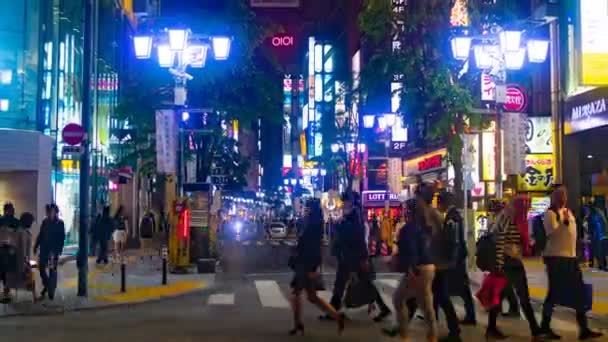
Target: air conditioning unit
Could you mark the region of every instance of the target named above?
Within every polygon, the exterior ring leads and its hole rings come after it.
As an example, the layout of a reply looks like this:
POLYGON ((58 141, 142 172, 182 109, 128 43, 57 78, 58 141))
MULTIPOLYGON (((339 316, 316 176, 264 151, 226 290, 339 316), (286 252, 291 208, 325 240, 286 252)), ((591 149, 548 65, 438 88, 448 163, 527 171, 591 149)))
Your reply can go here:
POLYGON ((296 8, 300 6, 300 0, 250 0, 250 6, 260 8, 296 8))

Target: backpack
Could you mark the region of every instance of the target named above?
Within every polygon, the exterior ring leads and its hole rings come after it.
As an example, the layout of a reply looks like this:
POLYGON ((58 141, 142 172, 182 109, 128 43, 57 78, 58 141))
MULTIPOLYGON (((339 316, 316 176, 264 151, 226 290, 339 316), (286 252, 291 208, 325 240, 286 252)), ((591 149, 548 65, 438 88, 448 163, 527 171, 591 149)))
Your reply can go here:
POLYGON ((496 268, 496 234, 493 232, 487 232, 480 237, 476 244, 476 265, 481 271, 488 272, 494 271, 496 268))

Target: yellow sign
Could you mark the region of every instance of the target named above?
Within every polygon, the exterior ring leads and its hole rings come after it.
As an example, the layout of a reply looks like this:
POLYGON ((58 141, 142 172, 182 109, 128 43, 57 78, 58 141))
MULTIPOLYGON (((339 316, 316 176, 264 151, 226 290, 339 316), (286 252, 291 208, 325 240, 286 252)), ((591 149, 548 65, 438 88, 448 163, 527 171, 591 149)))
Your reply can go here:
POLYGON ((300 135, 300 141, 301 155, 304 157, 308 156, 307 155, 307 151, 306 136, 305 132, 301 132, 300 135))
POLYGON ((581 47, 581 83, 584 85, 608 85, 608 40, 606 40, 606 32, 608 32, 608 0, 580 0, 580 25, 581 47))
POLYGON ((482 180, 487 181, 494 181, 496 172, 496 147, 495 132, 482 132, 482 141, 481 145, 482 153, 482 180))
POLYGON ((553 183, 554 179, 554 160, 552 154, 528 154, 526 157, 526 169, 524 174, 518 176, 518 191, 545 191, 549 190, 553 183))

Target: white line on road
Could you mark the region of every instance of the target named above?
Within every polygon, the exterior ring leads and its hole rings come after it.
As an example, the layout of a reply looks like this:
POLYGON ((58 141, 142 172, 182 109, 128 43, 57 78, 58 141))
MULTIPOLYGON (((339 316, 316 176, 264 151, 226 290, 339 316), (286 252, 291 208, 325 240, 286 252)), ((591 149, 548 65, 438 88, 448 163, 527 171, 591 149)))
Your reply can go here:
POLYGON ((263 307, 280 308, 289 308, 289 302, 285 298, 278 285, 276 281, 268 280, 256 280, 255 284, 258 294, 260 301, 263 307))
POLYGON ((208 304, 211 305, 234 305, 235 301, 235 295, 233 294, 212 294, 208 299, 208 304))

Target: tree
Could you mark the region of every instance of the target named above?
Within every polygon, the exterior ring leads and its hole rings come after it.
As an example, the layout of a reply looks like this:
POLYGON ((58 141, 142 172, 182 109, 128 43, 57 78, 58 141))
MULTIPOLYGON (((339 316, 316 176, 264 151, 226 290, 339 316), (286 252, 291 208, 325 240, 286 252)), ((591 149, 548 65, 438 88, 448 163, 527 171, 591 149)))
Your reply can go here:
POLYGON ((467 74, 462 81, 458 83, 458 74, 463 67, 452 59, 449 39, 451 35, 450 17, 453 1, 437 0, 409 0, 404 10, 397 13, 393 12, 388 1, 380 0, 367 0, 360 16, 360 26, 367 42, 371 46, 374 53, 362 71, 362 92, 366 94, 393 79, 393 75, 403 75, 403 87, 399 92, 401 97, 400 112, 410 129, 410 137, 415 131, 412 147, 425 147, 444 141, 447 145, 448 159, 455 169, 454 189, 459 200, 463 199, 462 182, 463 177, 462 152, 463 143, 460 135, 470 126, 478 124, 480 117, 470 114, 473 102, 467 79, 467 74), (394 36, 398 37, 400 48, 393 51, 391 42, 394 36))
MULTIPOLYGON (((188 85, 188 103, 190 108, 210 108, 228 122, 238 120, 241 127, 247 129, 260 118, 276 122, 282 121, 281 108, 282 98, 280 78, 281 74, 262 44, 276 27, 262 24, 244 2, 236 0, 230 0, 213 9, 195 8, 178 17, 152 19, 138 29, 155 31, 177 24, 189 26, 193 33, 205 35, 230 35, 233 39, 230 58, 226 61, 214 61, 210 52, 204 69, 188 69, 194 78, 188 85)), ((127 121, 137 133, 126 145, 131 152, 120 158, 120 163, 134 165, 135 159, 145 160, 145 172, 155 172, 154 113, 156 109, 166 107, 172 103, 172 87, 170 75, 151 63, 141 63, 135 70, 131 83, 126 85, 126 90, 116 111, 118 118, 127 121)), ((219 123, 203 136, 197 133, 187 138, 197 146, 196 151, 186 157, 197 157, 198 173, 197 178, 204 181, 214 168, 223 168, 231 180, 231 185, 236 187, 244 185, 248 164, 235 150, 236 140, 225 137, 219 123)))

